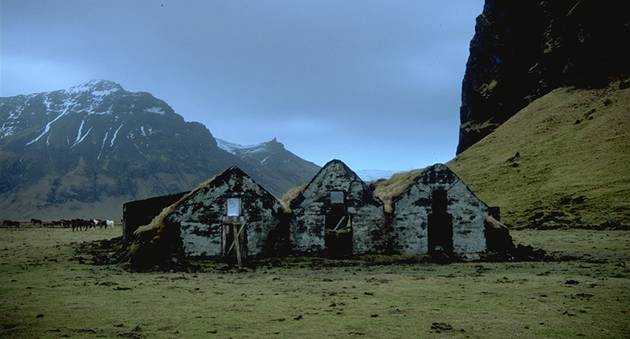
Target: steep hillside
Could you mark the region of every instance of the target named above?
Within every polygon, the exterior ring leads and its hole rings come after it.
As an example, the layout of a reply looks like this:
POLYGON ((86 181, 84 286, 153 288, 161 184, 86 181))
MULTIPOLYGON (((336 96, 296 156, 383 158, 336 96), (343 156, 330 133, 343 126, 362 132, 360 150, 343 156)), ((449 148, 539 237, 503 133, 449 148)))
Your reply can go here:
POLYGON ((575 86, 582 88, 604 87, 611 79, 620 79, 630 75, 630 49, 626 46, 630 38, 630 1, 566 0, 518 1, 486 0, 483 12, 477 19, 475 35, 470 44, 470 53, 462 88, 462 95, 460 137, 457 152, 460 153, 490 133, 513 115, 532 101, 558 87, 575 86))
MULTIPOLYGON (((248 162, 218 147, 216 141, 206 127, 199 123, 186 121, 167 104, 148 93, 127 91, 118 84, 108 81, 93 81, 65 90, 0 98, 0 218, 25 218, 120 217, 122 203, 126 201, 188 190, 200 182, 230 166, 237 165, 272 192, 279 196, 290 188, 303 182, 301 167, 294 170, 300 174, 279 180, 275 171, 252 162, 248 162)), ((287 166, 285 170, 291 172, 292 168, 287 166)))
POLYGON ((516 226, 566 225, 614 223, 630 224, 630 82, 617 82, 606 88, 589 90, 570 88, 557 89, 531 103, 508 120, 489 135, 456 157, 448 165, 469 184, 474 191, 489 204, 502 207, 503 221, 516 226))

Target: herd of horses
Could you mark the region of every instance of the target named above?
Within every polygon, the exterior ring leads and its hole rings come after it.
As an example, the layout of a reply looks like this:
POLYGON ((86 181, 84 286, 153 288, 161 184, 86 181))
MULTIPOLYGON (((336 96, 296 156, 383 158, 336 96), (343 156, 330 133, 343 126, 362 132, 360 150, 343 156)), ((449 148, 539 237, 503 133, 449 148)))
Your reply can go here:
MULTIPOLYGON (((87 230, 96 228, 103 229, 114 226, 114 220, 92 219, 63 219, 44 222, 42 219, 31 219, 30 224, 35 226, 52 227, 61 227, 70 229, 73 231, 87 230)), ((7 220, 3 220, 2 226, 7 227, 21 227, 21 221, 7 220)))

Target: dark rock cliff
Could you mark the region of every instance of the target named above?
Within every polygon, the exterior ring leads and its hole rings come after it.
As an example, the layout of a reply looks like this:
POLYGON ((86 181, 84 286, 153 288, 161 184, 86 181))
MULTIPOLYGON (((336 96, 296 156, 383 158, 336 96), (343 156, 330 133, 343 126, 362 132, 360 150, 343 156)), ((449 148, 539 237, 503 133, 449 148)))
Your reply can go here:
POLYGON ((477 19, 475 35, 470 44, 470 53, 462 88, 462 97, 460 135, 457 153, 462 152, 491 132, 530 102, 560 86, 597 87, 606 85, 609 81, 630 75, 630 1, 564 0, 532 1, 486 0, 483 12, 477 19))

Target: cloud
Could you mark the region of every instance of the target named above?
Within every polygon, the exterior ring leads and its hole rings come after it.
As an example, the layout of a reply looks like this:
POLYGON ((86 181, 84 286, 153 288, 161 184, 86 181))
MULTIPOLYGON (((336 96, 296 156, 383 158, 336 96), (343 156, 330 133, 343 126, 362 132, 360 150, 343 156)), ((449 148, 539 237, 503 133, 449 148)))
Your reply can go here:
POLYGON ((477 14, 481 12, 483 0, 424 1, 408 0, 365 0, 167 1, 95 1, 29 2, 18 0, 3 0, 0 18, 2 68, 0 96, 66 87, 94 78, 104 78, 119 82, 128 89, 148 91, 165 100, 187 119, 205 123, 213 134, 234 142, 251 143, 277 137, 300 156, 322 163, 333 156, 344 159, 355 168, 397 169, 424 166, 436 160, 445 161, 454 155, 457 140, 461 81, 477 14))

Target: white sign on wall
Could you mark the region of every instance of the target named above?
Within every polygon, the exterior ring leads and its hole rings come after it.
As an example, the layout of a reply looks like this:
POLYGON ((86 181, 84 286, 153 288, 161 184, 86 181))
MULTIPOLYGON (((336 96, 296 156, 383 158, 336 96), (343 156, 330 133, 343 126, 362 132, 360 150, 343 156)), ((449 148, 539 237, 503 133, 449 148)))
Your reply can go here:
POLYGON ((345 202, 345 196, 343 191, 331 191, 330 194, 330 203, 335 204, 344 204, 345 202))
POLYGON ((228 198, 227 201, 227 216, 229 217, 236 216, 240 216, 241 214, 241 199, 239 198, 228 198))

